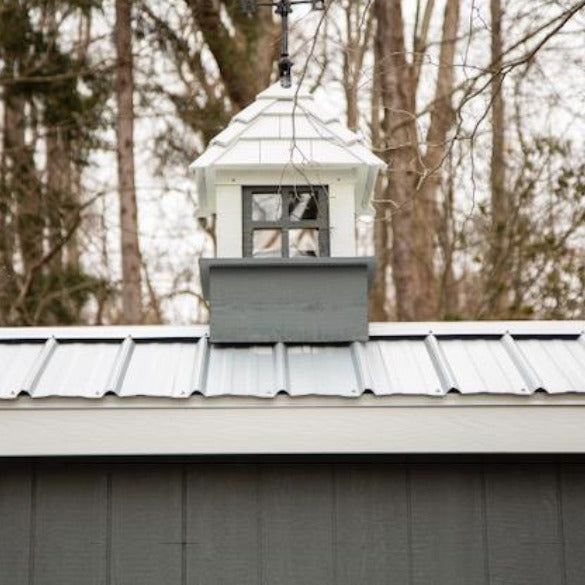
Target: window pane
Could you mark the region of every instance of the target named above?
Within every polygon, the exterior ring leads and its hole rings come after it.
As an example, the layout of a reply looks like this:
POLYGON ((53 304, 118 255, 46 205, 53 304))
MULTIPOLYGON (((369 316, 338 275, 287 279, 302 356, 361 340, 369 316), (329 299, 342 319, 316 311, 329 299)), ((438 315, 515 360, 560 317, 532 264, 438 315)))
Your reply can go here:
POLYGON ((319 255, 318 234, 319 229, 311 228, 305 229, 293 229, 289 230, 289 257, 309 256, 314 257, 319 255))
POLYGON ((289 200, 289 216, 291 220, 316 220, 318 213, 318 191, 316 191, 305 193, 294 193, 289 200))
POLYGON ((273 194, 253 194, 252 203, 252 221, 277 221, 281 219, 282 213, 282 196, 278 192, 273 194))
POLYGON ((253 257, 282 257, 282 235, 281 230, 275 229, 255 229, 253 232, 253 257))

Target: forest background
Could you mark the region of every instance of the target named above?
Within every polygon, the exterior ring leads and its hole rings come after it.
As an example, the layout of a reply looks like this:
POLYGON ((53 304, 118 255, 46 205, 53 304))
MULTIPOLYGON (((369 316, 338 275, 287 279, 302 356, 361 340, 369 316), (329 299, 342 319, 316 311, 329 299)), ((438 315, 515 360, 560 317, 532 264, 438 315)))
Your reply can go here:
MULTIPOLYGON (((360 254, 376 254, 378 266, 370 300, 370 320, 585 318, 585 0, 330 0, 324 13, 297 7, 291 18, 294 76, 322 96, 389 166, 376 188, 372 214, 356 218, 360 254)), ((197 196, 188 166, 230 119, 276 78, 280 28, 270 8, 247 17, 236 0, 0 0, 0 325, 23 325, 205 322, 209 313, 200 292, 198 258, 214 254, 214 217, 197 218, 197 196)))

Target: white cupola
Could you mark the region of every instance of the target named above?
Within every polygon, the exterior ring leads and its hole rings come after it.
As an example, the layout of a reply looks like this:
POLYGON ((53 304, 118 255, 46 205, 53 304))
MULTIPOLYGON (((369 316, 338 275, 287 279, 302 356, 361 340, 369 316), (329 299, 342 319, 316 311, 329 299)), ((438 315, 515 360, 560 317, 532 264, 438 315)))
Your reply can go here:
POLYGON ((216 214, 217 238, 217 257, 224 258, 309 255, 339 257, 356 256, 355 217, 368 209, 377 175, 386 165, 362 144, 360 137, 346 128, 324 100, 317 100, 308 92, 297 87, 284 88, 278 83, 261 92, 252 104, 237 114, 226 128, 212 140, 208 148, 193 164, 201 215, 216 214))
POLYGON ((287 341, 292 342, 337 342, 367 339, 367 296, 374 265, 373 258, 356 257, 355 217, 368 209, 377 176, 386 165, 362 144, 359 136, 346 128, 327 106, 302 89, 275 84, 257 96, 256 100, 233 118, 228 127, 213 139, 207 149, 193 164, 201 215, 216 214, 216 258, 200 260, 203 293, 210 303, 210 335, 212 341, 234 343, 287 341))

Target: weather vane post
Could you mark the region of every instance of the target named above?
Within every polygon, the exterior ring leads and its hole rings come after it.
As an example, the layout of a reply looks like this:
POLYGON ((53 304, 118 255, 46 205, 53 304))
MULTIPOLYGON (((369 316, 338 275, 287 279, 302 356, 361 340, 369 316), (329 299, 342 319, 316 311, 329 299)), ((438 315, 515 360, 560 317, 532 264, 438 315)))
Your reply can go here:
POLYGON ((323 11, 325 8, 325 0, 280 0, 269 2, 259 2, 256 0, 241 0, 242 10, 248 14, 253 14, 259 6, 266 6, 275 8, 275 13, 281 17, 281 51, 278 64, 281 85, 286 88, 291 87, 291 71, 293 63, 290 59, 289 50, 289 37, 288 18, 292 10, 292 5, 303 4, 311 4, 313 10, 323 11))

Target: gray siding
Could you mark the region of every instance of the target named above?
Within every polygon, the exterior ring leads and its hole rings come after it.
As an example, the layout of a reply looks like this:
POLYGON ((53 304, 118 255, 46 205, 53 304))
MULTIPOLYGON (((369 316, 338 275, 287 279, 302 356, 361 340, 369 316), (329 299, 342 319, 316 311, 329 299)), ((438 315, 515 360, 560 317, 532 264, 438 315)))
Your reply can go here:
POLYGON ((287 464, 162 462, 158 463, 0 463, 0 584, 5 585, 206 585, 210 583, 225 585, 392 585, 396 584, 475 585, 581 585, 585 580, 585 464, 570 462, 520 463, 512 460, 504 463, 390 463, 372 462, 287 464))
POLYGON ((354 258, 324 257, 314 258, 299 257, 293 258, 199 259, 204 297, 210 301, 210 340, 215 343, 233 343, 248 346, 255 343, 285 342, 304 343, 331 343, 362 341, 368 341, 367 301, 369 285, 374 269, 374 259, 367 257, 354 258))

